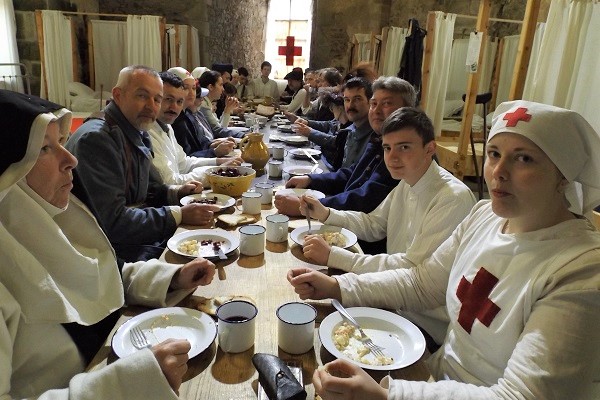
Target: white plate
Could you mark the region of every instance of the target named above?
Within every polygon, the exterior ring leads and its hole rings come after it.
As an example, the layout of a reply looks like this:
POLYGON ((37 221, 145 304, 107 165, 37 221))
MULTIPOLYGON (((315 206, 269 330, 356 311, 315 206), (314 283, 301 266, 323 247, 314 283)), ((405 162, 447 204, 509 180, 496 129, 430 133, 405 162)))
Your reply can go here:
MULTIPOLYGON (((312 229, 312 234, 322 233, 327 232, 340 232, 344 236, 346 240, 346 245, 342 248, 348 248, 352 246, 357 243, 357 236, 352 232, 347 229, 335 226, 327 225, 317 225, 313 224, 312 229)), ((290 234, 290 238, 298 245, 303 246, 305 236, 307 236, 308 230, 308 225, 294 229, 290 234)))
POLYGON ((322 169, 318 167, 312 172, 311 171, 313 167, 314 166, 300 166, 297 165, 293 166, 287 166, 283 168, 283 171, 292 176, 299 176, 311 174, 319 174, 324 173, 322 169))
POLYGON ((235 203, 235 199, 231 197, 226 195, 209 192, 210 193, 195 194, 186 196, 180 199, 180 203, 183 205, 187 205, 191 200, 206 198, 212 199, 215 197, 217 198, 217 202, 213 205, 219 206, 222 209, 224 209, 234 205, 235 203))
POLYGON ((133 327, 139 327, 145 334, 151 345, 155 345, 170 338, 177 339, 187 339, 192 346, 187 355, 191 358, 199 354, 209 347, 215 339, 217 334, 217 328, 213 319, 206 314, 194 309, 176 307, 155 309, 133 317, 119 327, 112 339, 112 347, 114 351, 120 358, 130 355, 137 351, 131 342, 130 331, 133 327))
POLYGON ((293 131, 290 124, 283 124, 285 125, 280 125, 276 128, 282 132, 291 133, 293 133, 293 131))
POLYGON ((320 150, 312 149, 308 148, 310 149, 290 149, 289 152, 294 158, 303 159, 310 159, 303 150, 304 150, 313 157, 320 157, 321 155, 322 154, 320 150))
POLYGON ((283 140, 282 139, 282 137, 280 135, 274 134, 270 134, 269 137, 269 142, 274 142, 283 140))
POLYGON ((311 189, 289 188, 284 188, 276 191, 275 194, 278 195, 294 195, 298 197, 306 194, 313 197, 317 199, 321 199, 326 197, 325 194, 319 191, 311 189))
POLYGON ((203 240, 208 240, 224 242, 221 246, 221 248, 225 254, 235 251, 239 246, 239 237, 225 230, 217 228, 218 229, 200 229, 181 232, 176 234, 168 240, 167 247, 174 253, 188 257, 194 258, 198 257, 211 258, 215 258, 219 257, 215 253, 211 244, 200 247, 200 254, 193 255, 187 254, 179 250, 178 247, 181 242, 188 240, 196 240, 199 242, 203 240))
POLYGON ((394 361, 391 365, 379 366, 365 364, 354 360, 336 348, 333 342, 333 333, 343 320, 339 312, 335 312, 327 316, 321 323, 319 329, 319 335, 322 345, 333 355, 338 358, 346 359, 364 369, 389 371, 406 367, 418 361, 425 351, 425 339, 419 329, 411 322, 395 313, 375 308, 361 307, 347 308, 349 314, 354 317, 374 343, 385 348, 384 353, 387 357, 392 357, 394 361))
POLYGON ((299 146, 300 145, 308 144, 310 140, 306 137, 299 135, 293 135, 291 136, 283 136, 281 137, 281 141, 287 144, 299 146))

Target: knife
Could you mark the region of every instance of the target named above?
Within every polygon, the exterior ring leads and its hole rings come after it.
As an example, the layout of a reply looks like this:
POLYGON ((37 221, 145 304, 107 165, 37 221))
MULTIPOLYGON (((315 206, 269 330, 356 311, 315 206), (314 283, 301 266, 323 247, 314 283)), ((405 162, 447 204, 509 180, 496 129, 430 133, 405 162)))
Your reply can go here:
POLYGON ((310 159, 313 163, 318 164, 318 162, 306 149, 302 148, 303 153, 310 159))

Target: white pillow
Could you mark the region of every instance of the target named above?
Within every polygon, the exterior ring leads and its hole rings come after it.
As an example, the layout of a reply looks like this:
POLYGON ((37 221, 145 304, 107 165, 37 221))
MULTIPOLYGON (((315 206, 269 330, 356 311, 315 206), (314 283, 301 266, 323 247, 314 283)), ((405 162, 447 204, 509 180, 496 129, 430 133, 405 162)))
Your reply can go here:
POLYGON ((95 92, 89 87, 79 82, 70 82, 68 85, 69 92, 71 96, 80 96, 93 98, 95 94, 95 92))
POLYGON ((444 105, 444 109, 443 116, 444 118, 448 118, 453 116, 461 112, 465 103, 461 100, 456 100, 446 99, 444 105))

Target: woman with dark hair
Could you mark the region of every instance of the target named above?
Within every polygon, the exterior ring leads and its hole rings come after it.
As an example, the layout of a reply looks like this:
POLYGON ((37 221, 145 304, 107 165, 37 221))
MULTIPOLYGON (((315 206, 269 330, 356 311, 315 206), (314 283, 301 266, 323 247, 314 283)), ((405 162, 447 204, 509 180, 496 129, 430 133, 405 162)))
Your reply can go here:
POLYGON ((235 96, 226 96, 225 106, 220 120, 217 115, 213 110, 213 102, 217 102, 224 95, 223 79, 220 73, 212 70, 208 70, 201 75, 198 81, 199 86, 208 90, 209 92, 207 96, 202 99, 200 110, 206 118, 212 128, 217 127, 219 128, 228 126, 231 114, 239 105, 239 103, 235 96))
POLYGON ((332 171, 338 170, 342 164, 345 142, 345 135, 338 137, 338 132, 343 129, 351 125, 345 112, 343 95, 338 91, 330 91, 322 94, 322 104, 333 114, 334 118, 328 121, 310 120, 299 118, 295 119, 292 129, 297 133, 308 138, 312 142, 320 146, 325 164, 332 171))
POLYGON ((288 86, 292 92, 291 101, 289 105, 282 105, 280 108, 285 111, 292 113, 296 113, 300 110, 305 98, 307 97, 307 91, 304 89, 303 74, 300 70, 293 70, 284 77, 288 82, 288 86))

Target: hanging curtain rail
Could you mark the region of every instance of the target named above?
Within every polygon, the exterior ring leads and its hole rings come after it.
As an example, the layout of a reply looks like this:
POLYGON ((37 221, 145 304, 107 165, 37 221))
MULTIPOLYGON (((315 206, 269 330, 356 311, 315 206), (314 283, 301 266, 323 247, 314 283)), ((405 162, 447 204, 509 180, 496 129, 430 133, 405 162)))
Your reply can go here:
POLYGON ((73 12, 63 11, 62 13, 65 15, 79 15, 86 16, 107 17, 115 17, 126 18, 129 16, 126 14, 112 14, 100 13, 80 12, 73 12))
MULTIPOLYGON (((497 18, 489 18, 489 21, 510 23, 521 24, 524 22, 520 20, 516 20, 497 18)), ((461 14, 456 14, 456 17, 459 18, 468 19, 472 19, 477 20, 478 17, 476 16, 461 14)))

